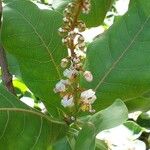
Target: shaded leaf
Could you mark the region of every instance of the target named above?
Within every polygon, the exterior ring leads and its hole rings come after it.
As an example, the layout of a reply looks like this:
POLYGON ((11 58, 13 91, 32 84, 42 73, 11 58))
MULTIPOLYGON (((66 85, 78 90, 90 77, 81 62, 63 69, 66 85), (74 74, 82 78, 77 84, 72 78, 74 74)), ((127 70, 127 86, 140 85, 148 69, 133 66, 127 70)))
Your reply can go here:
POLYGON ((85 123, 80 132, 79 133, 78 137, 77 138, 74 150, 80 150, 78 149, 83 150, 95 150, 95 126, 93 124, 89 123, 85 123))
POLYGON ((128 111, 124 103, 120 100, 116 100, 112 105, 105 109, 101 111, 94 114, 89 120, 89 122, 90 122, 95 125, 96 131, 95 130, 96 134, 97 134, 102 131, 108 129, 115 127, 125 122, 128 118, 128 111))
POLYGON ((141 126, 150 130, 150 114, 148 113, 143 112, 142 115, 141 113, 137 119, 137 123, 141 126))
POLYGON ((97 139, 96 140, 96 150, 108 150, 108 146, 107 145, 104 141, 97 139))
POLYGON ((67 127, 65 123, 55 120, 41 113, 30 108, 21 102, 14 96, 6 91, 6 90, 1 84, 0 86, 0 138, 0 149, 5 149, 10 150, 15 149, 19 150, 40 149, 47 149, 51 146, 50 145, 57 141, 59 139, 65 136, 68 127, 67 127))
POLYGON ((128 121, 124 123, 124 126, 128 128, 133 134, 134 135, 138 135, 139 137, 141 133, 145 131, 147 131, 135 122, 131 121, 128 121))

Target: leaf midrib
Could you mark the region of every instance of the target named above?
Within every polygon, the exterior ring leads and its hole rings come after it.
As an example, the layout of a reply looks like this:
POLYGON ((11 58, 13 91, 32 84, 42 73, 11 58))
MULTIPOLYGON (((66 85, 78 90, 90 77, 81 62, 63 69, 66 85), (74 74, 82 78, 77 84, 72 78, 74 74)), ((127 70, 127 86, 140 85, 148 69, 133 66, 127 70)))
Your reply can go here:
POLYGON ((132 45, 135 41, 136 39, 142 31, 143 31, 144 27, 149 20, 150 19, 150 15, 149 15, 139 30, 135 35, 133 38, 133 39, 129 44, 120 55, 117 59, 105 73, 104 75, 99 82, 95 88, 95 91, 97 91, 97 90, 104 82, 108 75, 112 72, 123 57, 132 45))
POLYGON ((48 121, 48 122, 53 123, 65 125, 65 123, 54 120, 51 120, 50 117, 39 112, 31 110, 29 110, 21 108, 0 108, 0 111, 13 112, 17 112, 30 114, 35 115, 41 118, 41 117, 48 121))

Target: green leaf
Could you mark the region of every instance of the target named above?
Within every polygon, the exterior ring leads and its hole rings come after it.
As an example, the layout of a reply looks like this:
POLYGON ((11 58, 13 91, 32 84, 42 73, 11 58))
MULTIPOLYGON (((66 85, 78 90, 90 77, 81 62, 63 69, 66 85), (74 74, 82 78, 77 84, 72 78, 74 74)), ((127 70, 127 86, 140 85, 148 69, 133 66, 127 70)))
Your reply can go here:
POLYGON ((71 150, 71 148, 68 141, 67 137, 64 138, 56 142, 53 146, 53 150, 71 150))
POLYGON ((142 115, 141 113, 137 119, 137 123, 141 126, 149 130, 150 130, 150 114, 146 112, 143 112, 142 115))
MULTIPOLYGON (((94 27, 98 26, 103 23, 105 17, 107 12, 112 5, 112 4, 114 0, 91 0, 91 10, 89 14, 87 15, 83 14, 80 16, 80 20, 81 19, 86 23, 87 27, 94 27)), ((52 5, 54 8, 55 9, 61 12, 63 11, 63 10, 69 2, 73 1, 71 0, 54 0, 52 5)))
POLYGON ((95 132, 95 126, 91 123, 85 123, 80 132, 79 133, 79 134, 76 141, 75 148, 74 150, 95 150, 95 135, 96 137, 95 132))
POLYGON ((144 132, 145 131, 146 133, 146 129, 143 128, 135 122, 131 121, 128 121, 124 123, 124 126, 128 128, 133 134, 133 135, 137 135, 140 136, 142 132, 144 132))
POLYGON ((96 150, 108 150, 108 146, 107 145, 104 141, 97 139, 96 140, 96 150))
POLYGON ((115 127, 125 122, 128 118, 128 111, 125 105, 122 101, 118 99, 119 100, 117 100, 110 106, 104 110, 101 111, 94 114, 89 120, 89 122, 90 122, 95 125, 96 131, 95 130, 96 134, 97 134, 102 131, 108 129, 115 127))
POLYGON ((15 149, 20 150, 39 149, 44 150, 48 149, 51 145, 52 144, 61 138, 65 136, 66 133, 68 128, 66 124, 62 122, 53 119, 37 111, 30 108, 18 100, 16 97, 9 93, 7 91, 1 84, 0 87, 0 149, 5 149, 10 150, 15 149))
MULTIPOLYGON (((108 129, 112 128, 123 123, 127 120, 128 116, 128 112, 126 107, 124 103, 120 100, 116 100, 111 106, 106 109, 99 112, 98 112, 92 116, 91 116, 89 120, 83 124, 82 128, 78 135, 75 146, 75 150, 81 149, 84 150, 84 149, 91 150, 95 150, 95 139, 97 134, 102 131, 108 129)), ((97 149, 101 146, 102 148, 102 145, 99 144, 97 147, 97 149)))
POLYGON ((150 0, 132 0, 128 12, 124 16, 119 18, 112 26, 110 29, 89 45, 87 52, 87 59, 85 67, 86 70, 89 70, 93 73, 94 79, 92 83, 87 83, 84 81, 81 82, 88 88, 95 89, 98 98, 95 104, 95 109, 98 111, 105 108, 111 104, 112 104, 115 99, 120 98, 125 102, 128 107, 130 111, 142 110, 146 110, 150 108, 150 93, 148 97, 150 86, 150 50, 149 52, 150 46, 149 42, 150 36, 150 0))
POLYGON ((35 95, 39 97, 44 103, 50 114, 57 115, 57 109, 60 105, 59 96, 52 91, 55 85, 61 77, 61 73, 60 62, 63 57, 67 56, 67 52, 62 45, 61 38, 58 34, 57 30, 61 25, 62 16, 58 13, 54 11, 50 10, 40 10, 36 5, 29 1, 22 1, 18 0, 10 3, 4 7, 3 19, 2 36, 2 41, 5 49, 16 58, 19 64, 21 74, 23 79, 25 83, 35 95))

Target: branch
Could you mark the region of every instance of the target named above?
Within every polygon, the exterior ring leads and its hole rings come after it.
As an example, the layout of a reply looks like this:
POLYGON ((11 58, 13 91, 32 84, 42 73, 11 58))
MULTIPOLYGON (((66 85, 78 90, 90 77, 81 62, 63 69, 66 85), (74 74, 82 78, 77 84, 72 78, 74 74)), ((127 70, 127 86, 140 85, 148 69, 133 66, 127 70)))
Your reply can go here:
MULTIPOLYGON (((13 93, 15 96, 15 92, 12 81, 12 76, 9 71, 8 69, 8 65, 5 52, 0 42, 0 64, 2 72, 2 80, 4 84, 7 88, 9 92, 13 93)), ((1 25, 2 10, 2 1, 0 0, 0 27, 1 25)))

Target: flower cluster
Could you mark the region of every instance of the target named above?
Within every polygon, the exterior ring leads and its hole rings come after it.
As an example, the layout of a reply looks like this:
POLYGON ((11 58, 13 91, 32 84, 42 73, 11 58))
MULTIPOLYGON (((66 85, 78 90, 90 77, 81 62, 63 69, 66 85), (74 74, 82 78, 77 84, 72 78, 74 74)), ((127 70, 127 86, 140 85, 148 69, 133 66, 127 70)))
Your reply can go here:
POLYGON ((76 106, 75 105, 79 106, 80 110, 85 111, 94 112, 93 108, 92 110, 92 105, 96 99, 95 93, 96 92, 91 89, 86 90, 80 87, 79 80, 80 74, 84 77, 87 82, 91 82, 93 80, 93 76, 91 72, 83 69, 83 64, 86 57, 86 46, 84 37, 82 36, 81 32, 85 31, 86 27, 85 23, 81 20, 77 20, 81 11, 82 12, 86 14, 89 12, 91 6, 90 5, 90 0, 76 0, 75 2, 69 3, 65 10, 64 11, 63 26, 59 29, 59 33, 62 37, 62 41, 66 46, 68 51, 68 55, 67 57, 62 59, 60 64, 63 69, 64 67, 64 71, 63 73, 64 79, 60 80, 56 85, 54 89, 54 93, 59 93, 62 98, 61 102, 61 106, 69 108, 76 106))

